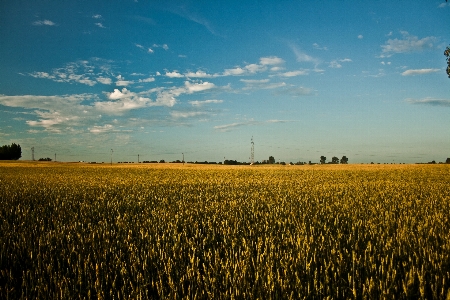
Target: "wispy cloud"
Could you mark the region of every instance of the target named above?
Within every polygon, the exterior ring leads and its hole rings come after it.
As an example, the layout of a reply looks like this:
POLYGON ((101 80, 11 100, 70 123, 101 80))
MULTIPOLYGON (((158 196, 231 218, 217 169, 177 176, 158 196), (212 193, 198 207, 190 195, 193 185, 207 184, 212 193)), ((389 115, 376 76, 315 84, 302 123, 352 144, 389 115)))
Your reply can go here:
POLYGON ((313 48, 319 50, 328 50, 328 48, 323 46, 318 45, 320 44, 314 43, 313 44, 313 48))
POLYGON ((428 98, 419 99, 415 99, 409 98, 405 100, 407 103, 416 105, 418 104, 423 105, 442 106, 446 107, 450 107, 450 100, 448 99, 442 99, 427 97, 428 98))
POLYGON ((130 85, 134 83, 134 81, 125 80, 125 78, 120 75, 119 75, 116 77, 117 79, 116 83, 115 81, 116 86, 126 86, 130 85))
POLYGON ((99 22, 94 24, 100 28, 107 28, 101 23, 99 22))
POLYGON ((211 89, 216 87, 213 83, 207 82, 196 83, 192 83, 188 81, 185 81, 185 86, 189 94, 190 93, 199 92, 211 89))
POLYGON ((309 74, 309 71, 307 70, 297 70, 295 71, 291 71, 285 72, 280 74, 280 76, 285 77, 293 77, 307 75, 309 74))
POLYGON ((278 123, 285 123, 290 121, 271 119, 273 120, 259 121, 252 120, 241 122, 237 122, 229 124, 220 125, 214 126, 215 130, 223 132, 227 132, 235 129, 241 127, 258 125, 262 125, 278 123))
POLYGON ((295 55, 298 62, 308 62, 313 63, 317 66, 320 62, 321 61, 317 58, 311 56, 299 49, 296 45, 292 44, 289 45, 295 55))
POLYGON ((92 133, 96 133, 95 134, 111 132, 115 131, 115 129, 114 125, 108 124, 106 124, 101 126, 95 125, 87 129, 92 133))
POLYGON ((402 76, 407 76, 422 75, 426 74, 435 73, 440 71, 440 69, 410 69, 401 73, 402 76))
POLYGON ((165 76, 171 78, 182 78, 185 76, 183 75, 177 71, 173 71, 171 72, 166 72, 165 76))
POLYGON ((198 111, 193 112, 189 112, 175 111, 171 111, 170 114, 173 118, 190 118, 194 117, 203 116, 207 114, 206 112, 196 112, 198 111))
POLYGON ((288 87, 281 89, 275 91, 274 94, 277 95, 285 95, 293 97, 298 97, 310 95, 314 92, 313 91, 312 89, 299 86, 288 86, 288 87))
POLYGON ((243 90, 260 89, 274 89, 286 86, 286 83, 282 82, 271 83, 269 79, 254 80, 250 80, 242 79, 240 81, 244 83, 245 83, 245 88, 244 86, 243 90))
POLYGON ((52 80, 56 82, 77 83, 93 86, 99 82, 107 84, 107 75, 111 75, 110 66, 108 61, 96 58, 93 58, 89 60, 81 60, 69 63, 64 66, 65 67, 53 69, 50 73, 47 72, 37 71, 21 75, 27 75, 32 77, 52 80))
POLYGON ((330 68, 341 68, 342 66, 341 62, 342 63, 348 62, 352 62, 352 60, 348 58, 344 58, 346 59, 340 59, 331 61, 329 65, 330 68))
POLYGON ((416 36, 411 36, 407 31, 402 31, 401 33, 403 37, 402 39, 391 39, 387 40, 385 44, 381 45, 382 51, 381 58, 385 57, 389 57, 397 53, 403 53, 421 51, 433 48, 434 44, 437 40, 434 36, 425 37, 420 39, 416 36))
POLYGON ((286 62, 282 59, 278 57, 274 56, 269 56, 271 57, 264 57, 260 58, 260 64, 263 65, 279 65, 284 63, 286 62))
POLYGON ((218 104, 223 103, 223 100, 205 100, 199 101, 201 100, 197 100, 193 101, 189 101, 189 103, 193 106, 200 107, 209 104, 218 104))
POLYGON ((48 20, 39 20, 32 23, 32 24, 36 26, 56 26, 57 24, 52 21, 48 20))
POLYGON ((110 85, 112 82, 111 78, 99 77, 95 79, 97 80, 97 81, 101 83, 106 85, 110 85))

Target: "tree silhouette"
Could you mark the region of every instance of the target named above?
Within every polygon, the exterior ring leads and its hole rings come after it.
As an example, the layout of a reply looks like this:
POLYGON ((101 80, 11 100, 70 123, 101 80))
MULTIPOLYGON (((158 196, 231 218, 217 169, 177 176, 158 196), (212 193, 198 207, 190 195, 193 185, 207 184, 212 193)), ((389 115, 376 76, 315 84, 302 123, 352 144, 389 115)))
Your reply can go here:
POLYGON ((446 57, 447 63, 447 67, 446 71, 449 78, 450 78, 450 46, 448 46, 444 52, 444 54, 446 57))
POLYGON ((20 145, 13 143, 12 142, 11 146, 5 145, 1 147, 0 148, 0 160, 18 160, 22 155, 22 153, 20 145))
POLYGON ((345 156, 343 156, 340 161, 341 164, 347 164, 348 162, 348 158, 345 156))
POLYGON ((325 164, 326 160, 326 157, 325 156, 321 156, 320 158, 320 162, 321 164, 325 164))

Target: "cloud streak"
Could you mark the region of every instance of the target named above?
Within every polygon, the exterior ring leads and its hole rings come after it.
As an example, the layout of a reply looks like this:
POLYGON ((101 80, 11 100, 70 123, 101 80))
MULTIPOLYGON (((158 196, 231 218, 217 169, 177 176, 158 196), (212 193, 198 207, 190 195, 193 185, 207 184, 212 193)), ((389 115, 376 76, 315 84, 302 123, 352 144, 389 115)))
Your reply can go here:
POLYGON ((409 98, 405 100, 407 103, 417 105, 426 105, 437 106, 450 107, 450 100, 448 99, 440 99, 428 97, 427 98, 419 99, 415 99, 409 98))
POLYGON ((410 69, 405 71, 400 75, 405 76, 423 75, 426 74, 435 73, 440 71, 440 69, 410 69))
POLYGON ((403 53, 423 51, 428 49, 432 49, 437 39, 433 36, 425 37, 420 39, 416 36, 411 36, 407 31, 402 31, 401 33, 403 37, 402 39, 391 39, 387 40, 385 44, 381 45, 382 51, 381 57, 389 57, 394 54, 403 53))

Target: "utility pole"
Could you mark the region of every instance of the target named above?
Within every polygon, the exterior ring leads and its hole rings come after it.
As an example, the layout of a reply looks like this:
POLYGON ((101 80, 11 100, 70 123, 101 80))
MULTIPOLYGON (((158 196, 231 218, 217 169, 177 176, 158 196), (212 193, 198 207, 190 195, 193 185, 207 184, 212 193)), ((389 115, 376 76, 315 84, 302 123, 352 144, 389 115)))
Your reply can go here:
POLYGON ((31 148, 32 152, 32 161, 34 161, 35 160, 34 155, 34 147, 31 148))
POLYGON ((251 142, 251 149, 250 164, 253 165, 254 163, 254 144, 253 137, 252 135, 251 142))
POLYGON ((139 153, 138 155, 138 164, 139 162, 139 153))
POLYGON ((184 166, 184 153, 182 153, 182 160, 184 166))
POLYGON ((56 154, 55 152, 55 157, 54 161, 56 162, 56 154))
POLYGON ((112 159, 113 149, 111 149, 111 166, 112 164, 112 159))

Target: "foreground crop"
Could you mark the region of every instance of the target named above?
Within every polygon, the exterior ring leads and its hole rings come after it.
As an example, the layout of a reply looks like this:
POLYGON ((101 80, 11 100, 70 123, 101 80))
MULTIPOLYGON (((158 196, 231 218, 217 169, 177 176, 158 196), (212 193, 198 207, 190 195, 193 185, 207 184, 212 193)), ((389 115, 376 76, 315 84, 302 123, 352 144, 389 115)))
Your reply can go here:
POLYGON ((227 299, 232 298, 291 299, 310 298, 427 298, 444 299, 450 296, 450 171, 449 166, 314 167, 256 168, 249 167, 229 168, 224 166, 211 168, 183 167, 106 167, 55 165, 50 164, 34 167, 25 164, 16 166, 0 165, 0 298, 114 298, 227 299))

